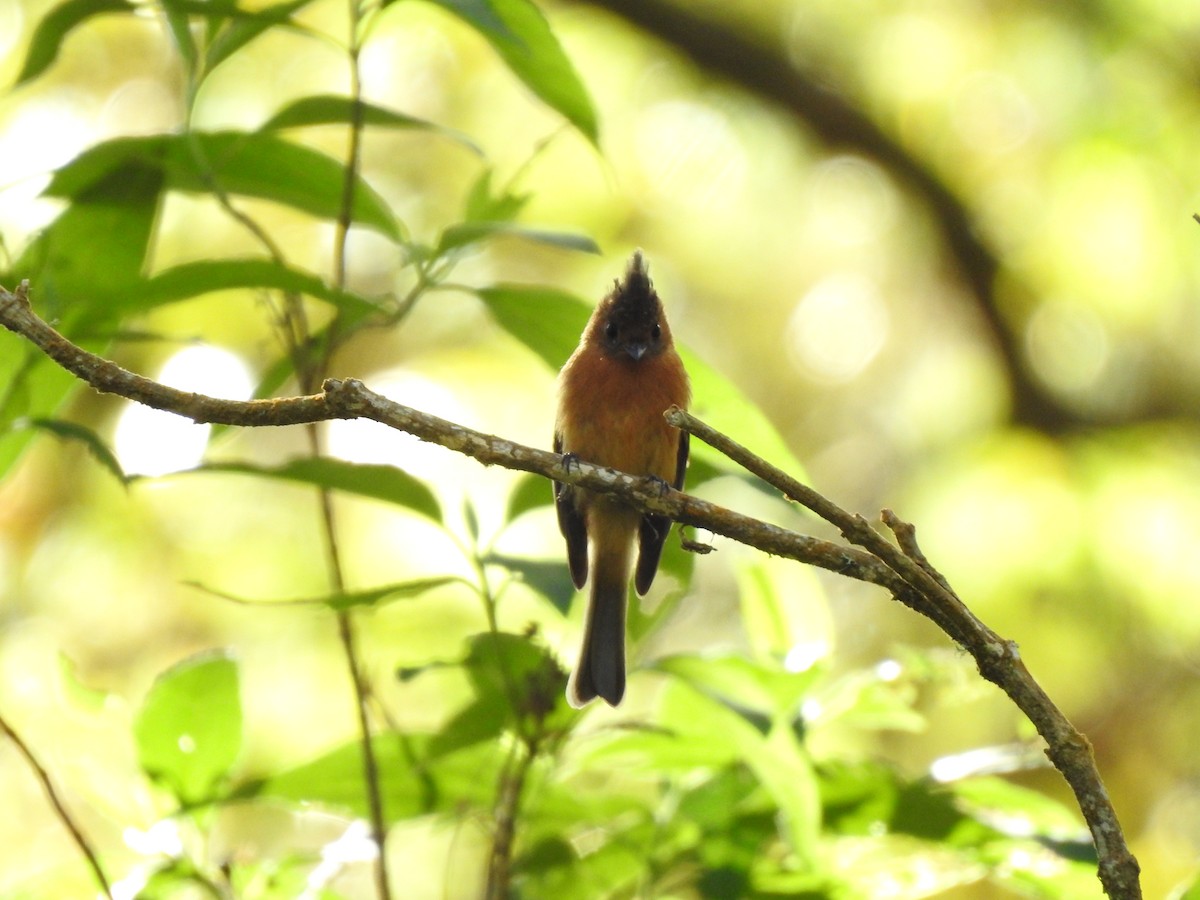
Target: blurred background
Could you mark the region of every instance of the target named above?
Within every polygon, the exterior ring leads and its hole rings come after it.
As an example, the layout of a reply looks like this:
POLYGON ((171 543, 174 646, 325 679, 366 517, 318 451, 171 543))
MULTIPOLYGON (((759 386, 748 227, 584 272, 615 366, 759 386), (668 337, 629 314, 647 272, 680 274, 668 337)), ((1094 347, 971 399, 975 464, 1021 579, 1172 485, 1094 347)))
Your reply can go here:
MULTIPOLYGON (((362 170, 417 240, 428 242, 457 217, 481 171, 529 196, 521 222, 591 236, 598 256, 502 238, 463 258, 453 280, 471 285, 532 281, 598 300, 635 246, 645 250, 677 340, 726 377, 763 411, 814 488, 868 518, 887 506, 915 524, 924 550, 980 618, 1020 646, 1026 665, 1090 741, 1153 898, 1194 874, 1200 854, 1200 314, 1200 187, 1200 5, 1137 0, 1047 3, 796 2, 670 4, 617 1, 540 4, 598 108, 599 150, 531 96, 476 33, 433 5, 398 2, 379 18, 360 59, 366 98, 468 135, 481 152, 424 131, 367 131, 362 170)), ((174 474, 206 458, 276 463, 305 451, 299 432, 215 433, 81 390, 63 413, 109 439, 125 472, 154 476, 123 487, 78 444, 38 436, 0 486, 0 705, 63 783, 86 825, 116 843, 111 823, 156 817, 131 757, 127 723, 157 671, 199 648, 232 647, 243 669, 250 767, 302 761, 355 731, 331 620, 322 613, 236 605, 195 587, 266 600, 319 595, 328 589, 312 497, 302 489, 228 474, 174 474)), ((63 209, 42 195, 51 171, 103 139, 178 130, 188 109, 178 54, 161 20, 146 16, 98 16, 72 33, 45 76, 0 94, 0 235, 9 260, 63 209)), ((980 748, 1028 747, 1031 727, 933 627, 867 585, 806 574, 779 574, 781 589, 804 593, 815 653, 846 672, 920 658, 908 697, 923 726, 885 731, 852 752, 888 761, 913 778, 980 748)), ((365 333, 332 362, 331 374, 358 377, 403 403, 529 444, 549 445, 555 372, 497 326, 476 295, 448 290, 424 299, 399 330, 365 333)), ((122 365, 192 390, 246 398, 277 354, 268 316, 248 292, 224 292, 150 312, 113 352, 122 365)), ((345 58, 315 35, 346 35, 344 3, 308 4, 294 28, 269 32, 208 77, 191 110, 194 129, 254 128, 297 96, 348 90, 345 58)), ((433 484, 452 520, 470 497, 484 535, 497 532, 514 478, 366 424, 337 423, 326 430, 331 453, 353 461, 395 463, 433 484)), ((465 568, 452 540, 387 506, 340 500, 347 571, 354 587, 465 568)), ((413 666, 452 654, 483 619, 476 602, 449 589, 373 616, 365 640, 368 671, 382 683, 398 658, 413 666)), ((736 569, 748 554, 718 539, 676 616, 645 652, 739 646, 736 569)), ((73 857, 26 768, 0 746, 0 791, 30 813, 0 820, 0 885, 73 857)), ((162 211, 150 270, 248 250, 248 238, 211 199, 172 194, 162 211)), ((291 258, 328 278, 333 227, 274 206, 248 202, 291 258)), ((409 289, 397 246, 367 232, 351 232, 348 285, 366 295, 409 289)), ((36 25, 55 4, 21 0, 0 5, 0 85, 14 84, 36 25)), ((550 645, 570 661, 579 623, 518 595, 502 608, 506 625, 537 619, 550 645)), ((734 484, 711 483, 708 497, 827 538, 830 530, 734 484)), ((545 510, 508 541, 548 560, 559 559, 554 522, 545 510)), ((439 721, 440 697, 403 694, 401 725, 439 721)), ((306 129, 297 139, 339 157, 345 154, 344 128, 306 129)), ((1056 772, 1034 767, 1016 778, 1070 803, 1056 772)), ((936 896, 1011 896, 969 880, 936 896)), ((700 416, 722 414, 697 396, 700 416)))

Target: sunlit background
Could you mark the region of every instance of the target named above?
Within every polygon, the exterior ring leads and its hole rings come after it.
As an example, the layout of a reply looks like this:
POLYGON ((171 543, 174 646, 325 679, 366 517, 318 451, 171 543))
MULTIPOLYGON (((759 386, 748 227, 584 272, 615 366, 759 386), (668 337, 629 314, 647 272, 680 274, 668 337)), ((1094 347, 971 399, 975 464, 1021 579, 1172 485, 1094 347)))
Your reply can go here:
MULTIPOLYGON (((983 621, 1020 644, 1025 663, 1090 740, 1143 871, 1147 897, 1166 896, 1200 861, 1200 304, 1200 171, 1200 4, 1152 2, 938 4, 770 1, 700 7, 856 106, 967 209, 973 235, 997 260, 993 297, 983 298, 946 239, 928 197, 888 163, 854 146, 831 147, 793 113, 700 69, 596 4, 543 5, 600 110, 602 154, 533 100, 473 32, 432 6, 399 2, 382 18, 361 60, 367 98, 468 134, 497 170, 532 195, 521 221, 591 235, 605 251, 598 257, 503 240, 463 262, 456 282, 536 281, 598 299, 634 246, 644 248, 678 340, 730 378, 765 411, 820 492, 869 517, 886 505, 916 524, 924 550, 983 621)), ((319 613, 236 605, 210 592, 278 601, 329 591, 311 492, 232 474, 179 474, 202 459, 280 462, 306 450, 297 431, 221 432, 81 390, 66 412, 108 438, 125 472, 150 476, 123 487, 81 447, 40 436, 0 488, 0 704, 61 780, 84 825, 132 861, 162 846, 155 805, 136 780, 127 720, 156 672, 203 647, 233 646, 246 680, 249 768, 305 760, 355 731, 332 619, 319 613), (109 833, 142 815, 145 833, 109 833)), ((0 95, 0 236, 9 259, 62 208, 38 196, 53 169, 102 139, 179 129, 184 109, 178 58, 159 20, 103 15, 72 35, 47 77, 0 95)), ((853 750, 937 778, 1019 757, 1022 783, 1067 799, 1060 777, 1026 753, 1031 727, 929 624, 859 583, 780 571, 779 581, 803 599, 813 636, 795 648, 797 668, 828 656, 837 668, 901 672, 915 646, 930 669, 914 702, 926 725, 853 750)), ((446 292, 419 306, 402 330, 360 337, 332 366, 405 403, 527 444, 549 445, 554 373, 497 327, 474 296, 446 292)), ((277 352, 260 299, 230 292, 160 309, 113 351, 123 365, 188 390, 244 399, 277 352)), ((193 127, 254 127, 294 97, 348 88, 343 58, 310 35, 279 31, 257 41, 204 84, 193 127)), ((457 213, 484 160, 436 134, 368 131, 363 171, 416 237, 430 241, 457 213)), ((458 653, 463 634, 485 627, 479 606, 452 588, 374 614, 365 648, 368 670, 410 726, 440 721, 443 697, 403 691, 389 671, 458 653)), ((336 423, 326 430, 330 453, 352 461, 393 463, 434 484, 452 523, 473 503, 485 535, 496 531, 513 477, 367 423, 336 423)), ((382 504, 338 502, 352 587, 464 569, 462 554, 445 535, 382 504)), ((0 745, 0 792, 19 815, 0 816, 0 887, 76 859, 26 767, 0 745)), ((650 650, 735 646, 740 550, 717 540, 717 553, 700 559, 694 595, 650 650)), ((174 195, 164 209, 153 268, 248 250, 249 239, 209 200, 174 195)), ((247 201, 296 263, 329 278, 333 230, 293 212, 247 201)), ((350 284, 365 294, 405 289, 394 248, 372 235, 351 236, 350 284)), ((33 28, 53 3, 0 3, 0 85, 13 83, 33 28)), ((538 617, 548 642, 569 659, 578 627, 517 592, 502 611, 507 628, 538 617)), ((519 534, 526 552, 552 559, 561 552, 549 510, 519 534)), ((343 2, 312 5, 301 18, 315 32, 345 35, 343 2)), ((754 514, 780 516, 755 493, 717 482, 708 495, 754 514)), ((410 834, 401 853, 464 852, 443 835, 410 834)), ((297 137, 340 157, 346 135, 327 127, 297 137)), ((1002 896, 970 882, 937 896, 1002 896)), ((320 847, 340 832, 317 823, 308 839, 320 847)), ((791 524, 829 537, 821 524, 797 518, 791 524)))

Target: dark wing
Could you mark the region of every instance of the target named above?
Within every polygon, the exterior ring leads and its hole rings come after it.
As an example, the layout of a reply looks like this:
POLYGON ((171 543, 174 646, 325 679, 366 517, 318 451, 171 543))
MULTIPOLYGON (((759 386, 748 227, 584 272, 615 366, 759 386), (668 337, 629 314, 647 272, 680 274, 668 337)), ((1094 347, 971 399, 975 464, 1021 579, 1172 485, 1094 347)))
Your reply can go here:
MULTIPOLYGON (((665 541, 670 531, 672 520, 664 516, 646 515, 642 517, 639 532, 639 553, 635 575, 635 587, 639 595, 644 595, 650 588, 658 567, 665 541)), ((681 490, 683 486, 689 453, 690 437, 688 433, 681 431, 677 453, 676 472, 671 485, 677 490, 681 490)))
MULTIPOLYGON (((577 589, 582 588, 586 582, 588 574, 587 532, 586 521, 574 501, 574 493, 571 487, 555 481, 553 485, 555 503, 560 531, 566 541, 569 567, 573 583, 577 589)), ((553 447, 555 453, 562 453, 562 436, 556 432, 554 436, 553 447)))

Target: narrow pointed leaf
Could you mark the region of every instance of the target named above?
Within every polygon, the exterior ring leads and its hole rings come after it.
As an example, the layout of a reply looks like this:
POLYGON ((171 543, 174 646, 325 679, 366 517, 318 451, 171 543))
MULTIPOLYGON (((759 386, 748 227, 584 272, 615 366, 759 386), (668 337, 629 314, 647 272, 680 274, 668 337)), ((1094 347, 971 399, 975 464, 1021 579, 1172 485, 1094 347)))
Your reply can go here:
POLYGON ((487 305, 498 324, 540 357, 554 370, 561 368, 575 348, 591 311, 590 307, 579 298, 566 292, 548 288, 518 285, 499 285, 475 291, 487 305))
POLYGON ((276 467, 261 466, 248 463, 210 463, 189 472, 223 472, 247 474, 322 487, 403 506, 436 522, 442 522, 440 505, 431 490, 423 483, 400 469, 388 465, 354 463, 331 458, 300 458, 276 467))
MULTIPOLYGON (((301 98, 278 112, 260 127, 265 131, 271 131, 299 127, 335 124, 340 125, 352 125, 355 120, 353 101, 347 97, 335 95, 319 95, 301 98)), ((426 130, 452 139, 478 155, 482 155, 482 149, 464 134, 429 121, 411 116, 363 101, 361 105, 361 120, 364 125, 389 128, 426 130)))
MULTIPOLYGON (((292 15, 314 0, 292 0, 256 11, 235 10, 231 20, 218 30, 215 38, 209 45, 205 60, 207 70, 211 71, 241 48, 272 27, 292 25, 292 15)), ((198 11, 215 5, 210 2, 197 2, 193 0, 185 6, 198 11)))
POLYGON ((37 77, 53 64, 64 42, 73 30, 94 16, 109 13, 133 13, 136 8, 134 4, 123 0, 68 0, 49 12, 40 20, 33 34, 25 60, 16 83, 20 85, 37 77))
POLYGON ((240 605, 253 606, 323 606, 339 611, 357 607, 376 607, 392 601, 415 598, 433 589, 458 580, 452 576, 438 576, 429 578, 417 579, 356 591, 345 591, 319 597, 276 600, 250 599, 211 588, 199 582, 186 582, 192 586, 209 594, 240 605))
POLYGON ((482 35, 514 74, 540 99, 563 116, 594 144, 598 143, 597 117, 591 99, 578 74, 539 8, 529 0, 430 0, 458 17, 482 35))
POLYGON ((328 302, 352 315, 356 321, 377 311, 377 307, 363 296, 332 287, 313 274, 267 259, 236 259, 232 260, 205 260, 175 266, 141 282, 125 295, 133 306, 143 310, 221 290, 240 289, 271 289, 305 295, 328 302))
POLYGON ((82 443, 101 465, 123 483, 128 480, 114 453, 95 431, 80 424, 59 419, 45 418, 35 418, 28 420, 29 427, 36 428, 54 434, 58 437, 82 443))
POLYGON ((442 234, 435 252, 441 254, 453 249, 458 249, 499 236, 516 238, 558 248, 598 254, 601 250, 594 240, 584 235, 528 227, 505 221, 467 222, 447 228, 442 234))
MULTIPOLYGON (((168 189, 208 194, 215 184, 227 192, 274 201, 325 219, 336 219, 341 215, 345 166, 330 156, 270 134, 228 131, 157 135, 115 139, 93 147, 56 172, 45 192, 49 196, 73 199, 118 167, 139 164, 162 171, 168 189)), ((394 240, 400 240, 400 230, 386 202, 361 179, 357 177, 351 211, 354 223, 373 229, 394 240)))

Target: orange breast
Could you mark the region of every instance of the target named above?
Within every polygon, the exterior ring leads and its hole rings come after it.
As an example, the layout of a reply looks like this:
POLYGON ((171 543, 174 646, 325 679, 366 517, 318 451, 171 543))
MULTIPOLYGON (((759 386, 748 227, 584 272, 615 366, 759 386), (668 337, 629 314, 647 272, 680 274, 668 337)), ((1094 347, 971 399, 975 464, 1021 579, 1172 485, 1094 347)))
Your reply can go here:
POLYGON ((560 377, 557 430, 563 436, 564 451, 574 453, 584 460, 635 474, 651 474, 668 481, 675 479, 679 433, 663 421, 663 412, 672 405, 686 407, 690 394, 687 378, 677 354, 670 350, 640 362, 609 357, 593 349, 581 348, 565 366, 560 377))

